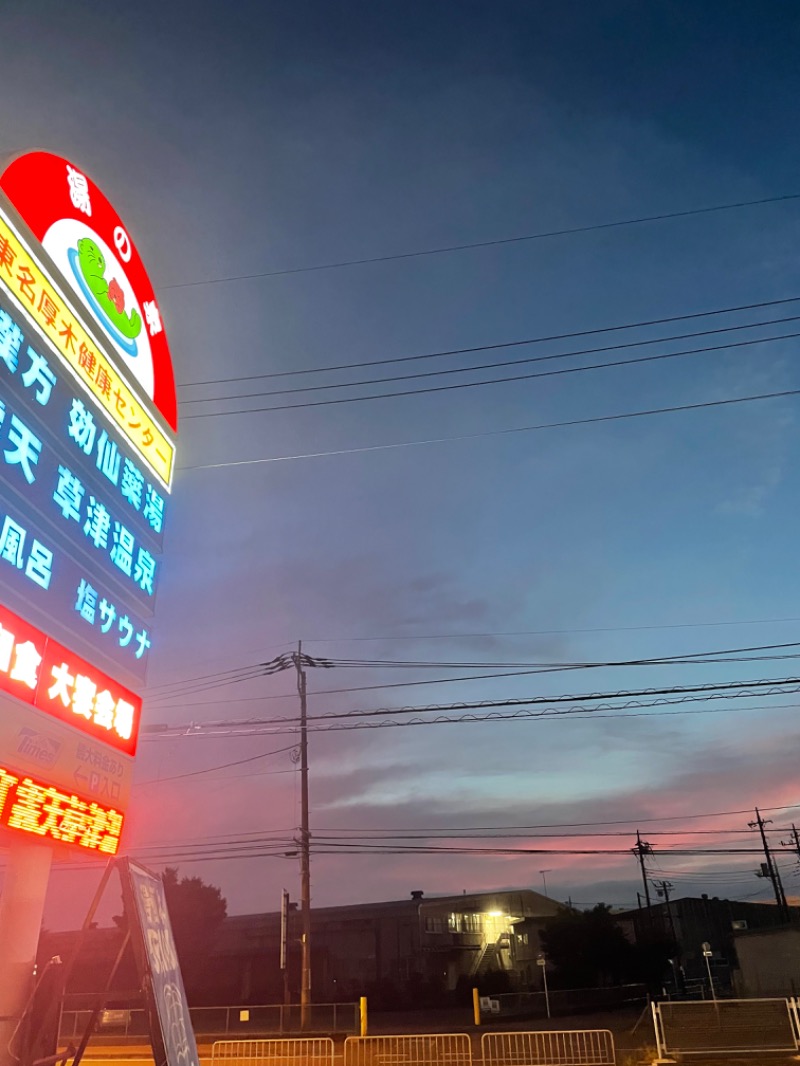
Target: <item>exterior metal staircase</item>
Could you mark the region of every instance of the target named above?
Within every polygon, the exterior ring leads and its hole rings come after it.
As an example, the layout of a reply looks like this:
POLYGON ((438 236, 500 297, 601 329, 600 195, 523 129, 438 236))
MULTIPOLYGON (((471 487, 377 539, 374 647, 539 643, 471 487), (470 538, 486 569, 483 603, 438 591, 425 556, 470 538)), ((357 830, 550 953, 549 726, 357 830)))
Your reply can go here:
POLYGON ((501 946, 499 942, 492 942, 485 945, 478 956, 473 965, 471 976, 476 977, 482 976, 490 971, 503 969, 502 957, 500 950, 501 946))

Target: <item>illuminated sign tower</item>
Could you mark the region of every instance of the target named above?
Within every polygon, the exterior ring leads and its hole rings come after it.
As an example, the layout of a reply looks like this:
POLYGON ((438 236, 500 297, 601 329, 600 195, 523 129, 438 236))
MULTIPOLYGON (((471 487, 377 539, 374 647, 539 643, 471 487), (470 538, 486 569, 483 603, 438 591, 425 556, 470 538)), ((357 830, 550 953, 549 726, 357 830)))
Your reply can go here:
POLYGON ((177 419, 174 381, 168 344, 156 298, 135 245, 109 201, 77 165, 51 154, 36 152, 16 158, 0 176, 0 846, 8 851, 0 908, 0 1066, 10 1062, 9 1044, 28 997, 52 855, 61 851, 108 858, 118 853, 128 801, 141 712, 137 688, 143 683, 154 639, 152 616, 160 577, 163 535, 174 470, 177 419))
POLYGON ((34 152, 15 159, 0 176, 0 833, 16 831, 41 840, 108 855, 117 852, 128 799, 141 710, 137 689, 144 680, 154 640, 153 613, 161 571, 164 528, 174 471, 177 413, 170 352, 156 297, 134 242, 110 202, 78 166, 53 154, 34 152))

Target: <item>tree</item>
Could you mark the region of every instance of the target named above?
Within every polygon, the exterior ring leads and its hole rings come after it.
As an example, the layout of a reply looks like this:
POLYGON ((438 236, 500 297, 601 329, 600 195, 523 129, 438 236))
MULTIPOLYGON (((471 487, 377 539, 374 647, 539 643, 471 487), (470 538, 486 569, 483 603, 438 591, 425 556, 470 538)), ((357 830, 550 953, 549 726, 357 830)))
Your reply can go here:
POLYGON ((611 915, 610 908, 603 904, 599 904, 589 911, 561 910, 559 914, 547 922, 541 934, 542 945, 545 953, 557 972, 557 983, 564 987, 591 987, 619 983, 627 978, 634 964, 632 947, 611 915))
MULTIPOLYGON (((164 891, 187 996, 192 1004, 199 1004, 214 997, 213 984, 214 972, 207 964, 219 928, 227 915, 227 904, 218 887, 206 883, 199 877, 179 877, 178 868, 166 867, 163 876, 164 891)), ((121 929, 126 927, 127 917, 123 914, 112 918, 121 929)))
POLYGON ((166 867, 163 876, 163 884, 177 950, 181 959, 196 955, 199 947, 204 955, 210 943, 227 914, 227 904, 218 887, 206 883, 199 877, 184 877, 180 879, 178 868, 166 867))

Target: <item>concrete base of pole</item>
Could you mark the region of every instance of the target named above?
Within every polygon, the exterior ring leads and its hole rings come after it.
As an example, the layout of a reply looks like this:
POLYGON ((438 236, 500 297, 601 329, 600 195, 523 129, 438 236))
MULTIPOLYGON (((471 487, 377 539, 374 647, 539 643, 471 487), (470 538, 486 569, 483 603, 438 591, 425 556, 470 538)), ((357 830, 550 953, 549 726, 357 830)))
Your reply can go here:
POLYGON ((34 982, 34 968, 52 859, 52 849, 47 845, 23 839, 10 845, 2 892, 0 896, 0 1066, 17 1066, 16 1058, 10 1053, 8 1045, 13 1036, 33 988, 34 982))

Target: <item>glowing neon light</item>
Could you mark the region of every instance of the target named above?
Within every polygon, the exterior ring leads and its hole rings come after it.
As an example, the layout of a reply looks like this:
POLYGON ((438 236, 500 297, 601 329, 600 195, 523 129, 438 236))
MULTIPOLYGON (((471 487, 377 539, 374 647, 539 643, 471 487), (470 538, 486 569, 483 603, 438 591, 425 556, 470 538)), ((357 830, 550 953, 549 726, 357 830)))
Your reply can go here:
POLYGON ((124 819, 121 813, 112 808, 106 808, 97 803, 60 790, 49 784, 19 773, 0 767, 0 824, 11 830, 19 831, 102 854, 113 855, 117 853, 124 819))
POLYGON ((174 460, 174 445, 149 415, 146 405, 138 399, 83 326, 61 289, 39 264, 35 255, 24 243, 4 213, 0 210, 0 278, 6 291, 49 341, 64 363, 120 429, 136 452, 168 488, 171 483, 174 460))
POLYGON ((123 219, 98 186, 76 163, 50 153, 35 151, 14 158, 0 174, 0 187, 52 260, 61 275, 93 317, 105 341, 106 353, 133 378, 173 430, 177 429, 177 401, 171 355, 161 312, 143 261, 123 219))
POLYGON ((135 754, 141 708, 140 698, 5 608, 0 607, 0 689, 91 736, 131 755, 135 754))

